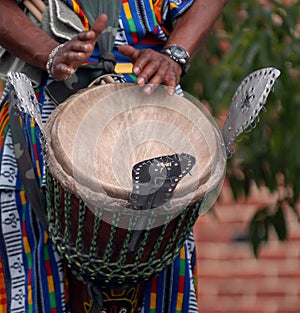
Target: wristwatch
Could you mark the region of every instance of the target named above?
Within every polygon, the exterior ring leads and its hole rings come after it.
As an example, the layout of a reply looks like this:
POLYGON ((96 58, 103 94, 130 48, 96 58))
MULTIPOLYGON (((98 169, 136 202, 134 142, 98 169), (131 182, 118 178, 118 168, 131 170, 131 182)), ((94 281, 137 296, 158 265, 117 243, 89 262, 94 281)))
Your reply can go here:
POLYGON ((176 62, 182 67, 182 75, 186 74, 190 66, 189 60, 190 62, 190 56, 188 52, 183 48, 181 46, 175 45, 168 45, 170 46, 166 46, 159 52, 166 54, 176 62))

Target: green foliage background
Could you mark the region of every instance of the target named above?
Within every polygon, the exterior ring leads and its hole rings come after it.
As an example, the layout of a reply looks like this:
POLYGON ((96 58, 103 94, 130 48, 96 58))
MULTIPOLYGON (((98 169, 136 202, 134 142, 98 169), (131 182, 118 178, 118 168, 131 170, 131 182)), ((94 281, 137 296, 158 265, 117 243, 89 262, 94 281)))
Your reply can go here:
POLYGON ((243 136, 233 157, 228 162, 227 175, 236 197, 248 194, 250 183, 254 181, 258 186, 266 184, 271 191, 281 190, 276 204, 258 211, 249 224, 249 232, 255 254, 257 254, 260 244, 267 239, 270 228, 274 228, 280 240, 286 239, 287 233, 285 215, 286 209, 292 209, 298 218, 296 205, 300 192, 300 146, 299 142, 300 132, 300 1, 263 1, 229 1, 214 31, 193 62, 190 72, 183 80, 184 89, 201 100, 207 101, 210 105, 215 116, 228 107, 231 98, 242 79, 255 70, 265 67, 277 67, 282 73, 275 85, 274 92, 269 96, 266 106, 266 111, 260 114, 260 122, 254 131, 243 136))

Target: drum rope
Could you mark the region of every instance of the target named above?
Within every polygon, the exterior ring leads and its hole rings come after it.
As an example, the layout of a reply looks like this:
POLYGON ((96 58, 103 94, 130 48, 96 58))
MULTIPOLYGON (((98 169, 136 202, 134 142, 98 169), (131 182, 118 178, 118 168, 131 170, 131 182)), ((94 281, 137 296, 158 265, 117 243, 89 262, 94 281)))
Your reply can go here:
POLYGON ((154 246, 150 256, 149 258, 149 262, 152 263, 157 255, 158 253, 165 235, 168 225, 169 224, 165 223, 160 232, 161 234, 159 238, 156 242, 154 246))
POLYGON ((55 215, 55 228, 62 233, 63 229, 62 230, 62 225, 60 221, 62 221, 62 216, 61 205, 58 197, 60 197, 60 189, 55 187, 53 183, 54 196, 55 194, 54 211, 55 211, 53 215, 54 217, 55 215))
MULTIPOLYGON (((177 239, 180 227, 180 224, 181 226, 183 222, 186 217, 186 215, 182 212, 179 217, 178 220, 177 225, 178 223, 178 227, 176 227, 172 234, 172 235, 169 239, 169 240, 165 248, 165 251, 168 251, 174 244, 176 239, 177 239)), ((170 216, 170 219, 172 219, 172 216, 170 216)), ((164 253, 162 257, 163 259, 164 257, 164 253)))
POLYGON ((96 258, 97 248, 97 244, 98 232, 100 228, 101 222, 102 209, 97 211, 101 211, 101 213, 97 212, 97 214, 95 214, 95 216, 93 228, 93 235, 90 247, 89 254, 89 258, 92 259, 96 258))
MULTIPOLYGON (((105 282, 110 283, 115 282, 121 285, 125 283, 129 278, 132 283, 138 282, 141 280, 146 280, 163 270, 166 266, 170 265, 178 254, 183 244, 190 232, 194 223, 197 218, 197 214, 192 214, 199 209, 200 202, 184 210, 191 210, 190 214, 188 214, 186 222, 180 238, 176 240, 174 248, 174 238, 165 246, 163 256, 158 259, 154 259, 154 252, 150 261, 138 263, 136 261, 132 264, 125 264, 120 268, 120 261, 112 262, 109 259, 105 260, 91 258, 90 255, 77 250, 70 237, 70 222, 65 221, 65 232, 61 233, 61 227, 55 226, 62 221, 53 221, 53 217, 49 219, 49 229, 53 236, 53 241, 62 255, 68 260, 70 267, 75 266, 72 270, 75 276, 81 281, 86 282, 89 275, 93 281, 100 278, 105 282)), ((56 216, 56 213, 62 210, 61 206, 56 204, 60 203, 60 184, 55 178, 50 181, 54 186, 55 191, 52 198, 49 191, 49 215, 56 216), (56 211, 54 215, 52 211, 56 211), (53 210, 51 209, 53 204, 53 210)), ((71 199, 67 191, 63 203, 69 207, 65 209, 65 217, 69 218, 71 199)), ((112 226, 112 232, 109 238, 113 238, 112 234, 116 232, 117 227, 112 226)), ((124 261, 125 253, 123 251, 122 260, 122 264, 124 261)), ((157 249, 159 245, 157 244, 155 248, 157 255, 157 249)), ((181 224, 182 217, 178 218, 181 224)), ((50 183, 47 188, 52 188, 50 183)), ((99 223, 101 223, 100 218, 97 218, 99 223)), ((110 253, 111 246, 107 249, 110 253)), ((160 241, 164 238, 162 234, 160 241)), ((80 200, 84 206, 84 201, 80 200)))
POLYGON ((80 203, 79 206, 79 213, 78 222, 77 235, 75 244, 76 250, 81 251, 83 247, 83 242, 82 242, 84 231, 84 227, 85 217, 87 209, 87 207, 80 203))
MULTIPOLYGON (((149 262, 153 262, 155 260, 155 256, 156 257, 163 240, 163 239, 162 235, 157 242, 155 247, 154 248, 151 255, 149 259, 149 262)), ((171 251, 171 249, 169 249, 173 246, 171 245, 164 247, 165 255, 166 255, 168 251, 171 251)), ((180 214, 180 218, 182 217, 183 221, 185 217, 185 213, 186 209, 180 214)), ((178 227, 176 227, 174 233, 178 232, 180 224, 181 223, 177 223, 178 225, 178 227)), ((166 222, 164 229, 164 233, 166 232, 168 224, 166 222)), ((171 216, 167 216, 170 218, 171 220, 171 216)), ((162 259, 164 259, 163 257, 162 259)))
MULTIPOLYGON (((134 232, 134 228, 136 225, 138 220, 138 216, 136 215, 132 215, 129 222, 129 225, 125 240, 124 241, 124 246, 127 247, 129 246, 129 243, 132 237, 132 235, 134 232)), ((119 259, 118 265, 123 267, 125 264, 128 251, 126 249, 122 249, 119 259)))
POLYGON ((113 250, 113 246, 115 242, 115 235, 117 228, 112 225, 118 225, 118 224, 120 220, 120 213, 118 212, 113 212, 113 215, 111 229, 109 238, 108 245, 105 251, 105 253, 103 257, 103 262, 105 263, 109 263, 109 261, 112 255, 113 250))
MULTIPOLYGON (((185 210, 187 214, 186 216, 187 220, 183 229, 180 234, 179 238, 176 242, 176 247, 179 247, 183 245, 185 241, 188 237, 198 217, 199 208, 201 204, 201 200, 198 201, 192 205, 185 208, 185 210)), ((168 243, 165 249, 165 251, 170 251, 168 250, 172 249, 171 243, 168 243)))
MULTIPOLYGON (((71 241, 71 232, 70 234, 71 228, 71 193, 69 193, 64 190, 63 194, 64 196, 64 218, 65 226, 63 240, 66 247, 70 245, 71 241)), ((60 186, 59 185, 55 188, 58 190, 61 190, 60 186)), ((58 222, 60 221, 59 219, 58 222)))
MULTIPOLYGON (((135 250, 138 243, 139 240, 140 242, 140 246, 137 252, 137 256, 136 257, 135 262, 139 262, 140 258, 141 258, 144 251, 144 247, 146 246, 147 239, 150 233, 151 228, 152 229, 155 222, 155 217, 154 219, 153 214, 150 215, 152 215, 149 219, 148 217, 146 228, 145 226, 145 231, 139 230, 137 230, 132 234, 135 235, 137 234, 137 236, 133 236, 130 242, 129 243, 129 247, 130 251, 135 250), (143 236, 143 240, 141 242, 141 236, 143 236)), ((144 220, 143 219, 141 224, 141 218, 146 218, 146 216, 143 217, 140 217, 139 224, 139 225, 143 225, 144 224, 144 220)), ((153 213, 152 211, 149 212, 153 213)))

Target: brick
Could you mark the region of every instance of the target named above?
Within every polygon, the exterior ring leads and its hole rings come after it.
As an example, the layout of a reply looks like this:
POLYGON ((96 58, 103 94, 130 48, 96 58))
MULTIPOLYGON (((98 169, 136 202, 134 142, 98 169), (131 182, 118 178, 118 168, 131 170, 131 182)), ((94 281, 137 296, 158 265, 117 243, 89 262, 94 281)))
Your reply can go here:
POLYGON ((235 297, 239 297, 239 298, 243 296, 245 294, 242 291, 238 290, 227 289, 223 289, 218 291, 218 296, 223 297, 231 297, 231 298, 235 297))
POLYGON ((238 244, 230 242, 208 242, 210 241, 202 242, 196 242, 197 246, 197 257, 199 262, 202 260, 211 260, 228 261, 232 261, 250 259, 254 258, 250 245, 248 243, 242 244, 238 244))
POLYGON ((296 268, 282 268, 278 274, 278 278, 280 279, 284 278, 285 279, 297 280, 299 283, 300 285, 300 270, 299 266, 296 268))
POLYGON ((275 313, 299 313, 299 307, 297 307, 297 308, 289 310, 288 310, 284 308, 283 310, 279 310, 275 313))
POLYGON ((267 291, 263 290, 257 292, 257 296, 263 298, 269 297, 274 299, 275 297, 278 301, 279 298, 283 299, 286 295, 286 292, 282 290, 271 290, 267 291))
POLYGON ((254 204, 242 203, 221 205, 217 203, 215 207, 216 214, 218 218, 218 221, 228 223, 238 223, 247 224, 257 209, 258 205, 254 204))
MULTIPOLYGON (((225 313, 266 313, 263 303, 259 303, 255 297, 241 297, 240 299, 236 298, 226 297, 208 297, 200 301, 199 308, 200 313, 206 312, 208 313, 218 311, 225 313)), ((270 310, 268 313, 272 313, 270 310)))
POLYGON ((213 241, 222 242, 231 241, 233 237, 236 232, 236 227, 231 227, 233 226, 227 223, 208 224, 209 223, 201 225, 197 224, 198 225, 194 228, 195 240, 198 241, 213 241), (214 229, 213 233, 212 229, 214 229))
POLYGON ((292 242, 290 240, 282 243, 277 240, 273 240, 266 245, 264 245, 259 254, 259 259, 273 260, 292 259, 298 259, 300 254, 300 246, 296 245, 292 242))

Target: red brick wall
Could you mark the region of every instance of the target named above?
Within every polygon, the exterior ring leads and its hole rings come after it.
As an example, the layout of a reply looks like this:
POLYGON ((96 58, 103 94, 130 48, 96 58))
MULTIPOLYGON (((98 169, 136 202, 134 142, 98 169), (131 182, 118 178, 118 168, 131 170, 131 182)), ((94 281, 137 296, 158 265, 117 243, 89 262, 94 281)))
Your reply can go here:
POLYGON ((253 256, 252 251, 248 242, 234 241, 236 237, 246 234, 248 221, 257 208, 262 207, 267 203, 272 202, 272 198, 267 191, 260 192, 254 188, 250 200, 235 203, 232 198, 229 187, 225 185, 222 192, 222 197, 215 207, 217 219, 208 213, 199 219, 195 227, 195 237, 197 248, 197 260, 199 276, 198 290, 200 313, 300 313, 300 225, 293 214, 288 211, 289 239, 283 243, 278 242, 275 235, 271 236, 269 243, 263 246, 257 259, 253 256))

